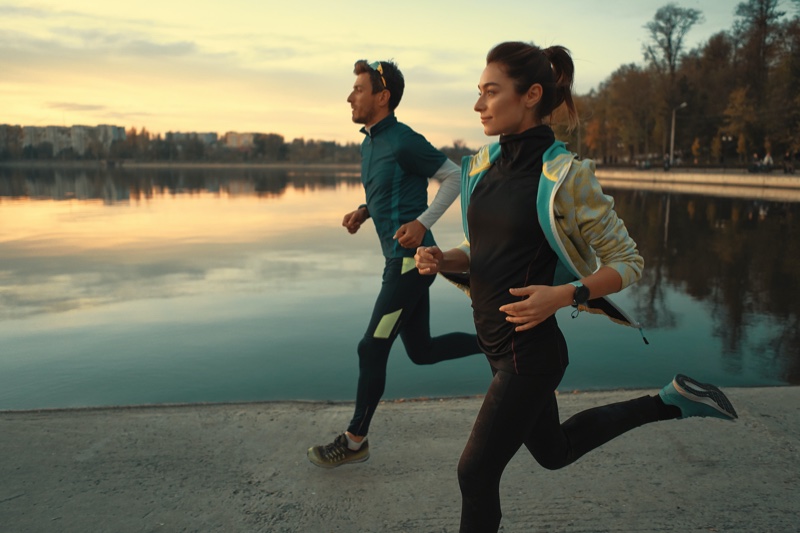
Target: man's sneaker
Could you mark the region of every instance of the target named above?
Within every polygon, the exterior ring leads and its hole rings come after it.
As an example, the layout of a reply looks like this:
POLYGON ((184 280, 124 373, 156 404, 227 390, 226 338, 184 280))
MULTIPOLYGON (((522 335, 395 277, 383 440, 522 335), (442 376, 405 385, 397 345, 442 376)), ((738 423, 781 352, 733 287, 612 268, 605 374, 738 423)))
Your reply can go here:
POLYGON ((715 417, 730 420, 739 418, 730 401, 720 389, 713 385, 701 383, 681 374, 677 374, 671 383, 666 386, 660 391, 659 395, 664 403, 678 407, 681 412, 680 418, 685 418, 697 416, 702 417, 715 417))
POLYGON ((334 468, 349 463, 357 463, 366 461, 369 457, 369 445, 365 437, 359 450, 351 450, 348 446, 348 442, 345 434, 341 434, 331 443, 326 445, 316 446, 309 448, 307 454, 310 461, 316 465, 325 468, 334 468))

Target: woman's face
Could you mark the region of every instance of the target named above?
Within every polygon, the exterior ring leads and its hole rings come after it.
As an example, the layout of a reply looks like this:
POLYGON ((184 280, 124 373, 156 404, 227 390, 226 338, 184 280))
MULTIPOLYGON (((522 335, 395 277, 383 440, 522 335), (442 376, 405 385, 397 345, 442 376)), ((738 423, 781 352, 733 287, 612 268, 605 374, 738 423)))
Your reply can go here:
POLYGON ((541 86, 535 83, 525 95, 519 95, 514 88, 514 80, 506 75, 500 64, 495 62, 487 64, 478 83, 479 97, 473 109, 480 114, 480 119, 486 136, 521 133, 539 124, 535 114, 535 108, 541 98, 541 86))

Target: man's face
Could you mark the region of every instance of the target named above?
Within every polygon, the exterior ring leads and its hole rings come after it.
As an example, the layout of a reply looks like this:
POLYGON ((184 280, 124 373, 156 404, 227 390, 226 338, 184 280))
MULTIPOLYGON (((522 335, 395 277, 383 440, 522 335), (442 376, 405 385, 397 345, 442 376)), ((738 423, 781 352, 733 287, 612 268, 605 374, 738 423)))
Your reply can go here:
POLYGON ((365 72, 357 75, 352 91, 348 97, 346 102, 350 103, 352 111, 352 121, 355 123, 370 126, 377 122, 376 118, 380 110, 379 101, 382 92, 372 94, 372 86, 369 74, 365 72))

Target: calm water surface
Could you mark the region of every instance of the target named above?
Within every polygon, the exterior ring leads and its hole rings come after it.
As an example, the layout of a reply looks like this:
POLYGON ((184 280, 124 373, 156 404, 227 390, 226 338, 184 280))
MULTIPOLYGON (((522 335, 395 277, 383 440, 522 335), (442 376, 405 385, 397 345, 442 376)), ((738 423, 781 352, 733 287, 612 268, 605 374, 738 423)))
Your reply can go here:
MULTIPOLYGON (((358 176, 339 171, 235 170, 0 170, 0 409, 295 399, 353 400, 357 375, 356 344, 364 332, 379 285, 383 262, 373 227, 369 223, 355 236, 339 226, 343 215, 364 201, 358 176)), ((585 313, 573 320, 566 309, 557 315, 569 342, 571 364, 560 389, 658 388, 678 370, 727 386, 800 384, 800 290, 799 204, 608 189, 647 262, 644 279, 616 297, 645 324, 648 347, 637 331, 585 313)), ((422 368, 412 365, 398 341, 390 359, 386 398, 482 394, 491 375, 482 355, 422 368)), ((432 329, 435 335, 455 330, 473 331, 468 298, 440 277, 432 288, 432 329)), ((434 228, 437 241, 447 248, 461 242, 460 213, 456 204, 434 228)))

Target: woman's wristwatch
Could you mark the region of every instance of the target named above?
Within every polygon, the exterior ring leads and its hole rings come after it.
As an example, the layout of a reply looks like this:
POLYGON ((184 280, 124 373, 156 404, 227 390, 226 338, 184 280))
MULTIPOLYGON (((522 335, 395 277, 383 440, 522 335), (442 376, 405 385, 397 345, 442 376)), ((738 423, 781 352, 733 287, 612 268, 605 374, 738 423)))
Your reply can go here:
POLYGON ((590 297, 590 292, 588 288, 579 281, 569 283, 575 287, 575 290, 573 294, 573 301, 572 306, 577 308, 580 305, 586 305, 590 297))

